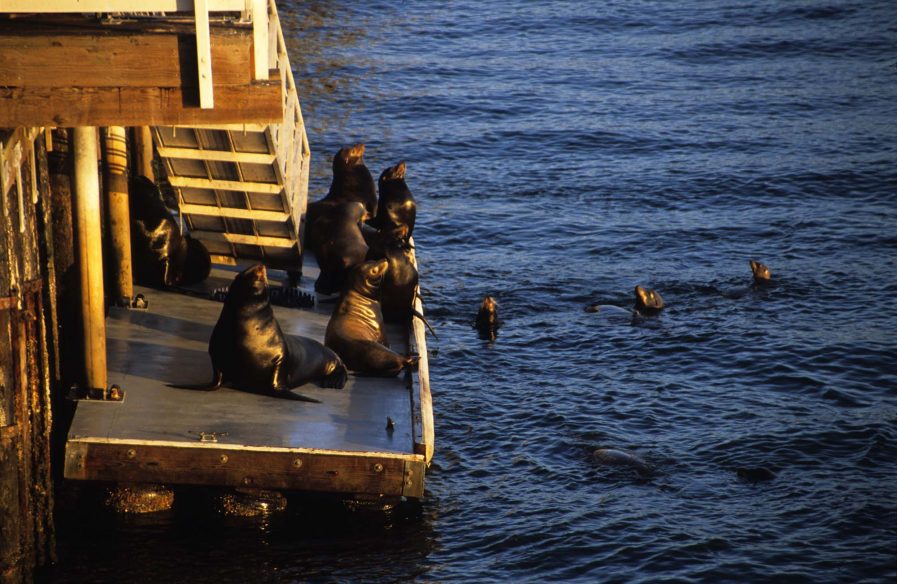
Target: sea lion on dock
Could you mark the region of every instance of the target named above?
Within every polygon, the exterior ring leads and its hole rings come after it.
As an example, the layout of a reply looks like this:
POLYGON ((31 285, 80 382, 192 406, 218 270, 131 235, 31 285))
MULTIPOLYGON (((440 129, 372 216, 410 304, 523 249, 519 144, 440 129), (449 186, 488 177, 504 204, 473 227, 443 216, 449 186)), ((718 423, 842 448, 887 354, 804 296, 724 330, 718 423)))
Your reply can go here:
POLYGON ((771 271, 767 266, 754 260, 749 260, 750 265, 753 277, 754 284, 763 285, 770 283, 771 279, 771 271))
POLYGON ((385 259, 367 261, 353 268, 349 275, 346 286, 332 314, 325 333, 325 344, 339 355, 349 369, 364 375, 390 377, 397 375, 404 368, 416 365, 420 356, 404 356, 390 350, 384 331, 384 324, 379 297, 381 283, 389 267, 389 262, 385 259))
POLYGON ((365 149, 365 144, 357 144, 353 146, 342 148, 334 155, 332 165, 333 176, 329 191, 323 199, 309 204, 306 213, 306 244, 309 249, 315 250, 316 243, 323 234, 324 225, 318 226, 318 218, 326 214, 331 206, 337 203, 360 202, 365 206, 364 222, 376 216, 378 203, 375 183, 369 170, 364 163, 363 156, 365 149))
POLYGON ((404 161, 400 161, 399 163, 384 170, 381 174, 378 181, 379 198, 377 214, 371 223, 382 232, 406 242, 412 237, 416 216, 416 202, 404 179, 406 172, 406 165, 404 161))
POLYGON ((498 316, 497 303, 493 297, 486 295, 480 306, 475 320, 474 327, 478 330, 480 338, 484 340, 494 341, 497 337, 498 328, 502 325, 498 316))
POLYGON ((209 350, 213 368, 213 381, 205 386, 174 386, 190 389, 216 390, 225 382, 243 390, 290 399, 318 402, 310 398, 291 393, 291 389, 312 381, 323 387, 343 388, 347 379, 346 367, 335 353, 311 338, 284 335, 278 323, 268 300, 266 269, 262 264, 257 264, 238 274, 230 286, 225 303, 210 339, 209 350))
POLYGON ((358 202, 338 203, 329 207, 326 215, 319 218, 319 226, 323 227, 315 253, 321 272, 315 283, 315 291, 324 294, 333 294, 342 290, 349 270, 366 259, 369 249, 362 234, 361 224, 365 213, 364 206, 358 202))
POLYGON ((386 259, 389 263, 387 271, 381 284, 381 308, 384 319, 390 322, 409 323, 415 313, 414 306, 414 301, 419 279, 419 273, 414 263, 413 252, 407 244, 381 231, 376 237, 371 237, 367 260, 386 259))
POLYGON ((170 212, 164 203, 158 187, 144 175, 132 180, 129 195, 131 226, 132 261, 135 281, 139 284, 151 287, 189 285, 203 281, 208 277, 211 267, 209 252, 202 243, 188 235, 182 235, 170 212))

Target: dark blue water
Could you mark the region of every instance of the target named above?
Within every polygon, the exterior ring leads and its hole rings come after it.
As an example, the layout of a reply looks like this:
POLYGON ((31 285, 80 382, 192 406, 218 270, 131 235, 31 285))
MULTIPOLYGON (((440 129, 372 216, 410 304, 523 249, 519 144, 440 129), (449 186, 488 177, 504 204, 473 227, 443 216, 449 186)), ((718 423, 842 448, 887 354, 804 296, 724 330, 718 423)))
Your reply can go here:
POLYGON ((336 581, 697 581, 892 582, 897 574, 897 70, 897 2, 881 1, 518 2, 279 2, 313 151, 312 199, 323 196, 330 181, 330 155, 343 144, 367 143, 366 162, 374 174, 404 158, 408 182, 418 201, 417 242, 427 312, 439 335, 431 365, 438 447, 420 511, 382 521, 306 512, 256 523, 229 520, 208 524, 183 515, 113 520, 113 532, 61 525, 62 572, 98 581, 271 582, 336 581), (637 323, 582 311, 591 302, 629 306, 636 283, 659 290, 668 304, 661 316, 637 323), (599 466, 590 457, 597 446, 635 451, 657 470, 650 477, 599 466), (480 341, 470 324, 485 293, 497 297, 504 324, 495 343, 480 341), (769 264, 775 285, 751 290, 750 257, 769 264), (737 467, 767 467, 777 476, 755 484, 736 477, 737 467), (109 560, 110 548, 129 560, 109 560))

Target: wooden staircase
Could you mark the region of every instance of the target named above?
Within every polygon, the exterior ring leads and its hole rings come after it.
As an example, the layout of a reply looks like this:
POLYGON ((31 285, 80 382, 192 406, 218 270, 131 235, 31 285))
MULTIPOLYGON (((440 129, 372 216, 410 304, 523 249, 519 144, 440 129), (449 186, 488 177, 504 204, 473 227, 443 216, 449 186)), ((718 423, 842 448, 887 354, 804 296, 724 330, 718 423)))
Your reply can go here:
POLYGON ((153 132, 155 145, 168 181, 177 193, 180 212, 191 234, 206 245, 215 264, 235 265, 238 260, 259 261, 271 267, 296 272, 301 271, 301 226, 307 202, 310 151, 295 84, 274 0, 268 3, 269 68, 276 69, 283 84, 283 118, 281 123, 208 126, 155 126, 153 132))

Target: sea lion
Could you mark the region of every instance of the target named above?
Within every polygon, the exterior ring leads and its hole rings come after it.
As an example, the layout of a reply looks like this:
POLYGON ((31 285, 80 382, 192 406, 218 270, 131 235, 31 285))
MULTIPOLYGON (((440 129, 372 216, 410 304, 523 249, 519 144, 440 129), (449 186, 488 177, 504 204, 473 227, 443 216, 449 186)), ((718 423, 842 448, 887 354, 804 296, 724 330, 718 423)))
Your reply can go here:
POLYGON ((768 284, 771 280, 771 273, 769 268, 765 265, 754 260, 749 260, 750 266, 752 271, 754 283, 761 285, 768 284))
POLYGON ((605 448, 598 448, 592 454, 593 460, 601 465, 608 466, 626 467, 634 470, 641 476, 649 476, 653 471, 652 467, 646 463, 643 459, 633 453, 624 450, 605 448))
POLYGON ((404 179, 406 172, 406 166, 404 160, 384 170, 378 179, 379 199, 377 213, 372 222, 373 225, 383 232, 404 242, 408 241, 412 235, 416 217, 416 202, 404 179))
POLYGON ((646 315, 657 314, 663 309, 665 305, 663 300, 659 293, 652 289, 646 289, 636 284, 635 290, 636 302, 635 307, 635 311, 642 315, 646 315))
POLYGON ((497 337, 497 333, 501 323, 498 316, 497 303, 493 297, 486 295, 480 306, 475 320, 474 327, 478 330, 480 339, 494 341, 497 337))
POLYGON ((191 389, 216 390, 226 381, 240 389, 273 396, 305 401, 318 401, 288 391, 313 380, 323 387, 343 388, 347 379, 346 367, 334 352, 313 339, 284 335, 275 317, 268 298, 266 270, 261 263, 248 268, 236 276, 230 287, 223 307, 210 339, 209 350, 213 368, 213 381, 205 386, 174 386, 191 389))
POLYGON ((414 301, 419 279, 419 274, 414 262, 412 250, 408 245, 381 231, 378 237, 371 238, 367 260, 387 259, 389 265, 381 285, 381 308, 384 319, 390 322, 409 323, 415 313, 414 306, 414 301))
POLYGON ((320 268, 320 274, 315 283, 315 291, 324 294, 331 294, 342 291, 349 269, 365 260, 369 249, 362 234, 361 222, 365 212, 364 206, 358 202, 348 202, 332 205, 327 214, 319 219, 319 226, 326 226, 326 229, 322 231, 317 250, 314 251, 320 268))
POLYGON ((129 196, 131 224, 132 262, 135 281, 139 284, 152 287, 186 285, 194 284, 205 280, 209 275, 211 264, 209 253, 203 244, 189 235, 182 235, 176 223, 164 203, 159 190, 154 183, 144 176, 140 176, 132 181, 129 196))
POLYGON ((364 222, 376 216, 378 202, 375 185, 371 174, 363 160, 365 144, 356 145, 342 148, 334 155, 332 164, 333 176, 329 191, 324 198, 308 205, 306 213, 306 246, 314 251, 317 242, 327 228, 318 225, 319 217, 326 214, 334 203, 359 202, 365 206, 364 222))
POLYGON ((633 311, 616 306, 597 303, 588 305, 584 308, 584 312, 631 316, 635 317, 647 315, 653 315, 658 313, 663 309, 665 305, 663 300, 659 293, 654 290, 646 289, 638 285, 635 288, 635 306, 633 311))
POLYGON ((381 283, 389 267, 389 262, 385 259, 367 261, 356 266, 350 272, 346 286, 332 314, 325 333, 325 345, 335 351, 350 370, 366 375, 390 377, 397 375, 403 368, 415 365, 420 357, 401 355, 389 349, 384 330, 384 323, 379 298, 381 283))

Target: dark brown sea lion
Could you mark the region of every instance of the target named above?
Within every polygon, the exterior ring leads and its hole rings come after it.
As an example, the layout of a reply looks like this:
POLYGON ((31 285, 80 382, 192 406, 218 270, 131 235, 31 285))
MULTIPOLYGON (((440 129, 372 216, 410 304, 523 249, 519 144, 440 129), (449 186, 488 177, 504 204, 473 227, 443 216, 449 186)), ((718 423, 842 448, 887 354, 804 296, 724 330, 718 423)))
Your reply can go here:
POLYGON ((755 284, 768 284, 771 280, 771 273, 769 268, 765 265, 754 260, 749 260, 751 269, 753 274, 753 279, 755 284))
POLYGON ((315 290, 323 294, 333 294, 342 290, 349 270, 354 266, 364 261, 369 249, 362 234, 361 223, 365 213, 364 206, 360 202, 337 203, 329 208, 327 214, 319 218, 319 226, 324 226, 315 253, 320 269, 320 274, 315 283, 315 290))
POLYGON ((208 278, 211 266, 209 253, 203 244, 188 235, 182 235, 176 223, 164 203, 159 190, 147 177, 140 176, 132 181, 129 198, 131 223, 132 262, 135 281, 139 284, 152 287, 186 285, 195 284, 208 278))
POLYGON ((665 307, 664 302, 659 293, 654 290, 644 288, 638 285, 635 288, 636 303, 635 308, 636 312, 643 315, 657 314, 665 307))
POLYGON ((415 365, 420 357, 401 355, 389 349, 384 330, 384 323, 379 298, 381 283, 389 267, 389 262, 385 259, 364 262, 351 270, 345 289, 332 314, 325 333, 325 345, 335 351, 350 370, 366 375, 390 377, 397 375, 403 368, 415 365))
POLYGON ((379 199, 377 214, 372 222, 380 231, 405 242, 409 240, 413 232, 416 216, 416 202, 404 179, 406 172, 406 162, 402 161, 397 164, 384 170, 381 174, 378 181, 379 199))
POLYGON ((381 308, 384 319, 389 322, 408 323, 415 314, 414 305, 415 296, 419 280, 419 273, 414 264, 413 253, 410 247, 406 244, 380 231, 377 236, 370 239, 371 243, 366 260, 386 259, 389 263, 387 271, 381 284, 381 308))
POLYGON ((498 317, 497 303, 493 297, 486 295, 479 308, 474 325, 478 330, 480 339, 494 341, 497 337, 497 333, 501 323, 498 317))
POLYGON ((305 236, 306 246, 314 251, 325 227, 318 225, 318 218, 327 213, 329 207, 336 203, 359 202, 365 206, 364 222, 376 216, 378 203, 375 185, 371 173, 364 163, 363 156, 365 149, 365 144, 357 144, 353 146, 341 148, 334 156, 332 165, 333 176, 329 191, 324 198, 308 205, 306 215, 306 231, 305 236))
POLYGON ((192 389, 216 390, 224 383, 229 383, 239 389, 296 400, 317 401, 288 391, 313 380, 323 387, 343 388, 347 379, 346 367, 334 352, 313 339, 284 335, 276 319, 268 299, 266 271, 264 265, 258 264, 239 273, 230 286, 227 297, 210 339, 209 348, 213 369, 213 381, 205 386, 174 386, 192 389))

